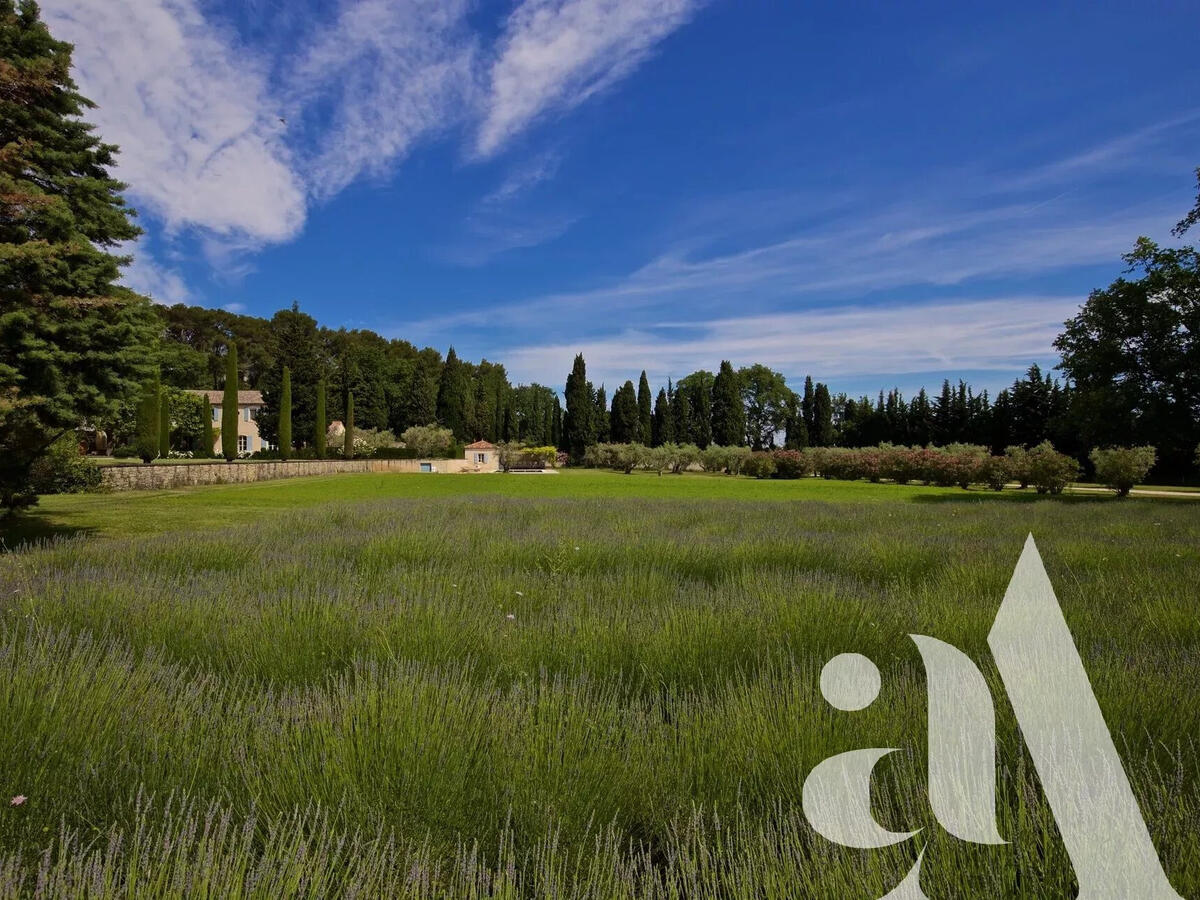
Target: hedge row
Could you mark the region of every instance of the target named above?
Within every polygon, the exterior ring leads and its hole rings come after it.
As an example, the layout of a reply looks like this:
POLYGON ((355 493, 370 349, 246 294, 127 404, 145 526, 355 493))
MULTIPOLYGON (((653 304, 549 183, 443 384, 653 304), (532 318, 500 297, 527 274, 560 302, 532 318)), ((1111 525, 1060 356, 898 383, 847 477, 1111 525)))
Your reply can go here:
MULTIPOLYGON (((815 448, 753 452, 746 448, 711 446, 703 450, 692 444, 667 444, 652 449, 639 444, 598 444, 586 450, 583 465, 632 473, 636 469, 679 473, 692 468, 760 478, 793 479, 812 476, 842 480, 889 481, 900 484, 918 482, 931 485, 968 487, 981 484, 999 492, 1012 481, 1046 494, 1059 494, 1081 474, 1076 459, 1056 451, 1048 441, 1033 448, 1009 447, 1003 455, 994 455, 981 445, 955 444, 944 447, 909 447, 887 444, 865 448, 815 448)), ((1095 449, 1090 456, 1099 480, 1124 496, 1154 466, 1154 447, 1095 449)))

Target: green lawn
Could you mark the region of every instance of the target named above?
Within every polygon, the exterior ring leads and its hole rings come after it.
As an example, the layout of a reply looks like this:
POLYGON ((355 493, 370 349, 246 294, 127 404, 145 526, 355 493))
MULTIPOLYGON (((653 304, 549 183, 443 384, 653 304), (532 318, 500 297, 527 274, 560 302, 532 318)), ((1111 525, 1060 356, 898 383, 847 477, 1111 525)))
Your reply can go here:
POLYGON ((0 796, 27 796, 20 806, 0 805, 0 897, 67 897, 292 897, 881 898, 914 862, 920 840, 885 851, 840 850, 811 831, 800 808, 801 787, 811 767, 837 751, 869 747, 901 748, 878 768, 873 811, 892 830, 925 829, 924 892, 931 898, 1074 897, 1072 870, 1015 730, 984 641, 1027 532, 1034 533, 1167 871, 1184 897, 1200 893, 1200 625, 1200 510, 1190 501, 1069 497, 852 483, 568 472, 552 476, 346 475, 164 492, 45 498, 34 519, 8 531, 7 540, 74 535, 0 556, 0 796), (997 817, 1006 846, 966 845, 939 831, 924 796, 924 678, 910 633, 927 634, 963 648, 982 667, 997 698, 1000 749, 997 817), (822 664, 847 650, 868 654, 884 671, 881 699, 860 713, 836 712, 817 689, 822 664))
MULTIPOLYGON (((564 470, 552 475, 491 475, 353 474, 163 491, 43 497, 34 511, 13 522, 0 522, 0 538, 11 546, 24 541, 77 533, 111 536, 151 533, 177 528, 208 528, 248 522, 285 509, 309 507, 333 501, 362 501, 392 497, 427 498, 485 495, 554 499, 609 498, 775 501, 806 500, 857 503, 919 503, 1026 502, 1047 500, 1030 491, 1007 490, 1000 495, 981 489, 944 488, 805 479, 794 481, 762 481, 713 475, 690 474, 681 476, 637 473, 628 476, 593 470, 564 470)), ((1104 502, 1112 498, 1099 495, 1064 499, 1074 502, 1104 502)))

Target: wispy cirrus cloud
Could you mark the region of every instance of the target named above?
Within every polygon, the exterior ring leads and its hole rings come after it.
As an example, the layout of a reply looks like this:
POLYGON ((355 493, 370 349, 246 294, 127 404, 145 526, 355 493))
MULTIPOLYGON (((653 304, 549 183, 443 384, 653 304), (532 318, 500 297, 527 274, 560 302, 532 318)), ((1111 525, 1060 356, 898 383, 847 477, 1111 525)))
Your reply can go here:
POLYGON ((662 323, 653 327, 626 329, 612 335, 563 343, 515 346, 505 351, 506 366, 513 378, 553 385, 561 384, 575 354, 584 353, 590 377, 594 382, 618 383, 652 363, 651 379, 660 384, 702 368, 713 370, 722 359, 730 359, 736 366, 762 362, 795 380, 809 373, 821 378, 951 371, 1012 371, 1047 356, 1064 320, 1078 308, 1077 296, 1010 296, 914 303, 896 307, 862 306, 821 306, 795 312, 662 323))
POLYGON ((490 68, 484 117, 475 145, 479 154, 487 157, 540 116, 551 111, 570 109, 634 71, 660 41, 681 26, 699 7, 697 0, 522 0, 508 19, 498 53, 490 68))
POLYGON ((470 33, 465 20, 470 4, 464 0, 343 0, 333 25, 314 32, 296 59, 288 66, 283 89, 287 107, 311 134, 316 150, 302 164, 310 192, 319 200, 333 196, 362 175, 384 175, 421 140, 461 123, 475 102, 475 60, 480 50, 477 37, 470 33))

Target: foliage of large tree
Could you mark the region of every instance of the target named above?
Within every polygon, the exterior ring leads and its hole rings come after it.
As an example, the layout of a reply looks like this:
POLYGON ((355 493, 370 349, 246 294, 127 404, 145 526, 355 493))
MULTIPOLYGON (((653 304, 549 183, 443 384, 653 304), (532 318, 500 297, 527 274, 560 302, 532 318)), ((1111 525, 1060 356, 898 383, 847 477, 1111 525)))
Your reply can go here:
POLYGON ((276 312, 269 322, 266 338, 270 343, 271 365, 258 376, 258 388, 262 391, 264 404, 257 417, 259 432, 264 440, 281 447, 280 422, 283 370, 287 367, 291 376, 291 423, 293 436, 315 434, 317 384, 325 376, 327 355, 316 321, 293 304, 291 308, 276 312))
POLYGON ((713 374, 705 370, 698 370, 681 379, 675 387, 675 395, 685 400, 680 405, 681 419, 676 419, 675 438, 678 443, 693 443, 702 448, 706 448, 713 441, 712 422, 712 401, 715 378, 713 374))
POLYGON ((741 389, 740 399, 744 409, 745 442, 755 450, 766 450, 774 447, 776 434, 786 429, 791 410, 795 405, 795 395, 787 385, 783 375, 761 364, 757 364, 738 370, 737 382, 741 389))
POLYGON ((79 116, 94 105, 79 94, 70 76, 71 45, 54 40, 39 18, 35 3, 0 0, 0 511, 9 512, 35 502, 28 478, 31 465, 56 439, 85 422, 116 416, 123 401, 132 398, 149 371, 154 322, 148 301, 115 284, 128 258, 109 251, 139 235, 121 195, 124 186, 108 176, 117 148, 102 142, 79 116))
MULTIPOLYGON (((1129 270, 1105 289, 1093 291, 1077 315, 1069 320, 1055 344, 1062 357, 1061 368, 1075 384, 1070 416, 1085 446, 1154 444, 1164 471, 1175 473, 1185 471, 1200 435, 1200 254, 1193 245, 1167 249, 1142 236, 1124 258, 1129 270)), ((1182 236, 1198 216, 1195 210, 1174 229, 1182 236)))

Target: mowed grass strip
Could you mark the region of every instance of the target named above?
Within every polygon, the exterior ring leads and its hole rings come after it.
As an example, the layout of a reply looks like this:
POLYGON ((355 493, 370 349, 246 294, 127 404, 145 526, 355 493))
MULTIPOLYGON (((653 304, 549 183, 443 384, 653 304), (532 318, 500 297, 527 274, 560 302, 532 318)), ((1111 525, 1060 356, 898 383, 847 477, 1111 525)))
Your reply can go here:
POLYGON ((1026 533, 1034 533, 1165 865, 1184 895, 1200 890, 1200 751, 1198 747, 1200 518, 1189 504, 1169 501, 1007 502, 982 494, 873 485, 591 474, 542 477, 349 476, 151 495, 68 498, 105 538, 75 537, 0 557, 0 791, 29 800, 0 809, 0 896, 209 897, 880 897, 897 884, 926 840, 923 889, 931 897, 1071 897, 1074 878, 986 652, 985 638, 1026 533), (924 677, 909 632, 936 636, 970 652, 993 684, 1000 722, 999 809, 1003 847, 972 847, 940 834, 924 800, 924 677), (812 832, 799 809, 804 776, 827 755, 861 747, 901 747, 877 772, 875 816, 893 830, 926 829, 919 840, 885 852, 840 850, 812 832), (869 654, 884 672, 881 698, 861 713, 836 712, 819 695, 823 662, 847 650, 869 654), (120 538, 112 529, 127 515, 147 531, 120 538), (208 522, 237 506, 246 517, 208 522))

